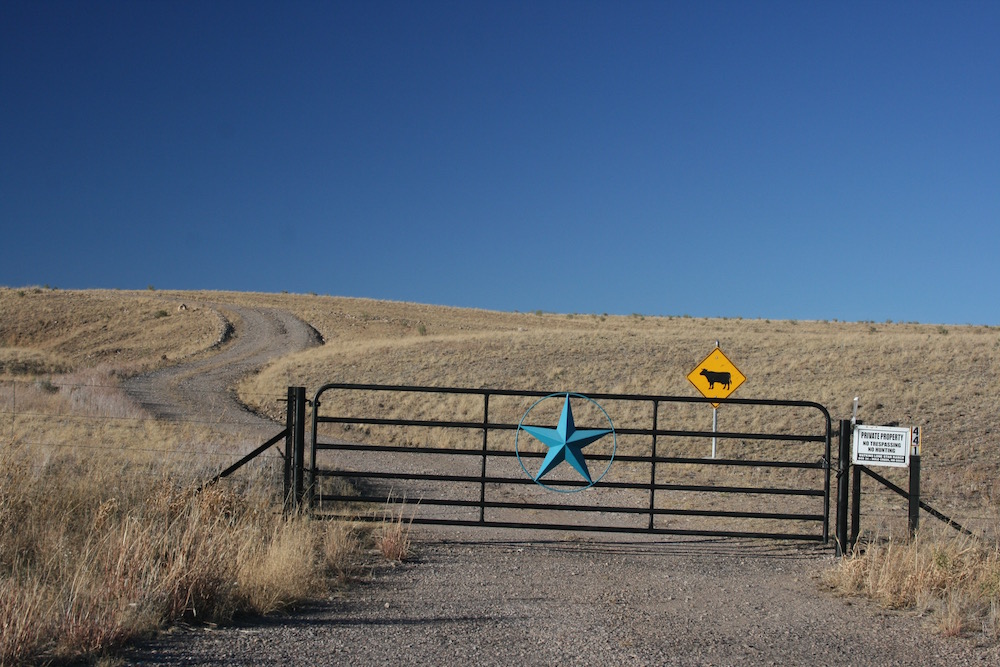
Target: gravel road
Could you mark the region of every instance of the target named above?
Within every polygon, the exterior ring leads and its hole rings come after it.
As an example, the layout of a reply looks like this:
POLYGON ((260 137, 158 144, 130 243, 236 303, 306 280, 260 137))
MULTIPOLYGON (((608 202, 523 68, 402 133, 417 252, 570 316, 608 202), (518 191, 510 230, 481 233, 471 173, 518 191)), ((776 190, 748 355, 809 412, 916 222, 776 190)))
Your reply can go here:
MULTIPOLYGON (((343 592, 288 613, 222 628, 181 628, 128 650, 124 660, 135 665, 486 665, 868 665, 959 666, 1000 664, 999 648, 979 645, 980 638, 943 638, 931 626, 931 620, 912 613, 885 611, 866 601, 839 599, 823 587, 819 574, 833 564, 832 548, 756 540, 588 537, 556 532, 414 527, 415 558, 395 566, 372 554, 363 574, 343 592)), ((229 390, 237 379, 279 355, 319 343, 315 330, 283 311, 218 306, 233 326, 233 337, 215 355, 129 381, 127 390, 160 416, 189 418, 205 409, 203 397, 229 390)), ((231 404, 211 406, 212 412, 248 425, 274 425, 245 411, 233 398, 231 404)))
POLYGON ((283 615, 224 628, 184 628, 133 649, 126 658, 136 665, 485 665, 813 665, 932 666, 997 665, 1000 655, 995 648, 977 646, 975 638, 942 638, 915 614, 884 611, 865 601, 839 599, 824 590, 819 574, 832 563, 831 550, 759 541, 692 539, 650 541, 578 540, 563 535, 467 529, 421 529, 416 529, 416 559, 394 567, 376 560, 359 582, 338 596, 283 615))

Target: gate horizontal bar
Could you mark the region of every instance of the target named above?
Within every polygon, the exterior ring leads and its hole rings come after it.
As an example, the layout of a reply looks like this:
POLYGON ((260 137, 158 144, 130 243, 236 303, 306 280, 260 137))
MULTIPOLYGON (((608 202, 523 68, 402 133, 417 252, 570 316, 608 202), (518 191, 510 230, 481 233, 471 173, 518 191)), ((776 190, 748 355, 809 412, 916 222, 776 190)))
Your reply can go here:
MULTIPOLYGON (((501 457, 513 458, 519 456, 525 458, 543 458, 547 454, 540 452, 516 452, 509 450, 462 449, 458 448, 393 445, 382 446, 351 443, 317 443, 316 449, 327 451, 349 451, 418 454, 435 454, 501 457)), ((687 457, 659 457, 616 454, 613 460, 624 462, 689 464, 720 466, 766 467, 808 469, 825 469, 827 464, 821 459, 814 462, 790 461, 775 461, 732 459, 719 459, 687 457)), ((610 455, 595 454, 587 457, 593 460, 612 460, 610 455)))
MULTIPOLYGON (((328 383, 319 388, 315 394, 314 405, 318 405, 317 401, 322 394, 334 390, 360 390, 397 392, 488 395, 497 396, 528 397, 543 397, 566 392, 477 388, 441 387, 344 383, 328 383)), ((810 401, 775 399, 721 398, 635 394, 587 393, 588 398, 597 400, 654 401, 665 403, 693 403, 776 406, 783 407, 804 407, 817 409, 829 420, 829 411, 821 404, 810 401)))
MULTIPOLYGON (((685 529, 652 528, 621 526, 586 525, 531 523, 450 519, 439 519, 417 516, 406 520, 413 524, 432 525, 505 528, 518 529, 593 532, 709 537, 722 537, 756 539, 767 539, 824 542, 826 536, 806 534, 739 531, 720 531, 685 529)), ((324 518, 371 522, 377 522, 385 520, 380 516, 330 515, 319 515, 324 518)))
MULTIPOLYGON (((709 492, 777 495, 814 496, 823 497, 823 490, 762 487, 737 487, 658 483, 660 484, 616 482, 595 482, 591 488, 612 488, 642 490, 663 490, 709 492)), ((463 482, 473 484, 487 483, 500 484, 535 484, 535 480, 525 477, 493 477, 420 473, 402 473, 367 471, 346 471, 316 470, 317 476, 330 477, 392 479, 418 481, 463 482)), ((552 486, 586 486, 576 481, 546 480, 546 484, 552 486)))
MULTIPOLYGON (((676 430, 626 428, 616 428, 615 432, 620 435, 636 435, 666 437, 722 438, 731 439, 806 442, 825 442, 825 435, 748 433, 740 432, 676 430)), ((347 424, 356 425, 429 427, 465 429, 474 430, 518 430, 519 424, 436 420, 430 420, 348 417, 320 417, 315 418, 317 423, 347 424)))
POLYGON ((695 516, 713 517, 813 521, 823 521, 824 514, 811 514, 710 510, 697 510, 662 508, 607 506, 583 505, 556 505, 540 503, 492 501, 428 498, 411 499, 380 496, 330 495, 317 496, 322 502, 346 502, 388 504, 443 506, 450 507, 484 507, 492 509, 516 509, 575 512, 638 514, 648 515, 695 516))

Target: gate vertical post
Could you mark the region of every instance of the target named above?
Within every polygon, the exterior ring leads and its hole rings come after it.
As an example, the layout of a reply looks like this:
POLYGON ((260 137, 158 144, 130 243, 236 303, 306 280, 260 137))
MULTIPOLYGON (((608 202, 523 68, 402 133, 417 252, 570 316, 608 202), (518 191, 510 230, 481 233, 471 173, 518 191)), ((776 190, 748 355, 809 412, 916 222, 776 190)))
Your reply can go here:
POLYGON ((305 471, 304 461, 305 439, 305 410, 306 404, 304 387, 294 387, 295 408, 293 437, 295 494, 295 504, 296 508, 300 507, 305 497, 304 481, 305 471))
POLYGON ((860 531, 860 509, 861 487, 861 466, 853 466, 852 483, 851 518, 851 531, 848 545, 848 549, 852 551, 857 542, 860 531))
POLYGON ((848 540, 848 509, 849 487, 850 457, 850 430, 851 422, 847 420, 840 420, 839 445, 838 478, 837 517, 837 543, 836 547, 838 556, 844 555, 848 540))
POLYGON ((919 523, 920 497, 920 459, 919 450, 915 448, 911 454, 909 473, 908 518, 909 532, 911 539, 915 536, 919 523))
POLYGON ((485 497, 488 447, 489 417, 489 392, 484 392, 483 422, 482 453, 480 492, 479 519, 480 524, 485 522, 485 497))
POLYGON ((657 450, 658 412, 659 400, 653 400, 653 415, 652 430, 653 428, 652 442, 650 484, 649 499, 649 513, 648 530, 653 531, 654 527, 655 505, 656 464, 657 450))
POLYGON ((824 508, 823 531, 823 544, 827 545, 829 541, 831 497, 832 441, 832 423, 827 413, 825 423, 825 431, 824 454, 825 467, 824 474, 824 508))
POLYGON ((293 429, 295 410, 295 396, 293 387, 287 387, 285 434, 284 464, 283 479, 283 507, 286 512, 293 508, 292 490, 293 486, 293 429))
POLYGON ((319 410, 320 404, 319 397, 323 391, 322 387, 314 396, 311 406, 311 413, 310 417, 311 423, 310 442, 310 474, 308 498, 308 503, 310 508, 315 507, 315 499, 317 488, 317 449, 319 410))

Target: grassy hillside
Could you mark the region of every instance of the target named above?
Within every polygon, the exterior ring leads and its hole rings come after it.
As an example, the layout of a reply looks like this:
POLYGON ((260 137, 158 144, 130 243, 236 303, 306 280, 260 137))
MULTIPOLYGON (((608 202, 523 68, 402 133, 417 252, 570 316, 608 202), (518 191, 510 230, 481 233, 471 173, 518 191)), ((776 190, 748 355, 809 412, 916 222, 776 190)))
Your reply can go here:
MULTIPOLYGON (((273 399, 291 385, 304 385, 310 394, 325 382, 389 383, 574 391, 696 395, 685 375, 720 341, 723 349, 748 378, 735 397, 813 400, 827 406, 835 419, 849 417, 854 396, 860 397, 860 418, 871 424, 922 425, 924 433, 924 493, 948 510, 989 521, 1000 498, 1000 328, 888 322, 784 321, 581 314, 509 313, 313 295, 194 292, 61 291, 30 289, 0 289, 0 369, 7 374, 57 373, 110 364, 132 372, 208 352, 222 333, 218 310, 228 303, 287 309, 313 325, 324 338, 324 346, 283 358, 239 386, 243 400, 265 412, 279 410, 273 399)), ((720 410, 720 428, 726 428, 726 406, 720 410)))
POLYGON ((170 299, 147 293, 109 291, 66 291, 31 288, 14 289, 0 288, 0 375, 23 375, 58 373, 107 365, 129 371, 135 371, 179 359, 207 349, 218 340, 222 332, 221 320, 214 311, 194 309, 178 310, 184 302, 182 298, 170 299))

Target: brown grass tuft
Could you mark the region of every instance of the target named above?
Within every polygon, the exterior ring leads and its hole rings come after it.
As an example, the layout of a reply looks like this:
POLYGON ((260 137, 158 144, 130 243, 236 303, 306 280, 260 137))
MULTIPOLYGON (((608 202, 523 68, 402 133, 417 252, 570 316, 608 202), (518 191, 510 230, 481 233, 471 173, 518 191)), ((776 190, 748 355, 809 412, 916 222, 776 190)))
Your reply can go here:
POLYGON ((411 545, 410 534, 412 515, 408 521, 404 516, 404 510, 405 504, 400 504, 397 512, 393 513, 391 507, 385 507, 383 521, 379 524, 375 534, 375 544, 380 553, 386 558, 392 561, 403 562, 411 555, 411 545))
POLYGON ((344 582, 352 576, 359 561, 364 541, 362 528, 355 524, 348 522, 336 520, 330 520, 327 525, 327 530, 323 533, 322 550, 328 571, 335 576, 338 581, 344 582))

